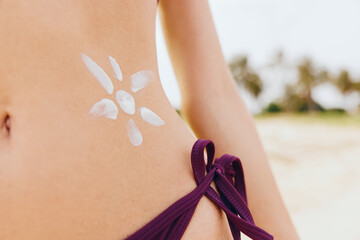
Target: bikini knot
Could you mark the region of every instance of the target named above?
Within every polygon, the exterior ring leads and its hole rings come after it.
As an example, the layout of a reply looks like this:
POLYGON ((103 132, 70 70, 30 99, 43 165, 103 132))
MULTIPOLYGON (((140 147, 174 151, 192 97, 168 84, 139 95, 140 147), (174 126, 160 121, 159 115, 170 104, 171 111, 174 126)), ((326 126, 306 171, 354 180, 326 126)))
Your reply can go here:
MULTIPOLYGON (((235 240, 240 240, 240 231, 252 239, 257 240, 273 240, 273 236, 256 226, 247 204, 244 174, 242 166, 239 158, 233 155, 225 154, 214 160, 215 152, 215 147, 213 142, 209 140, 198 139, 195 143, 192 149, 191 156, 191 163, 193 170, 195 180, 198 186, 187 199, 182 201, 188 206, 189 198, 193 200, 195 206, 191 213, 185 217, 181 217, 181 219, 190 219, 200 198, 205 195, 222 209, 223 209, 227 216, 232 234, 235 240), (216 192, 210 184, 214 182, 217 189, 216 192), (204 150, 206 150, 207 156, 207 162, 205 165, 205 159, 204 150)), ((175 211, 171 208, 169 212, 173 213, 175 211)), ((176 205, 175 209, 180 209, 176 205)))
POLYGON ((219 163, 216 162, 212 164, 211 169, 214 169, 215 168, 217 172, 223 174, 224 176, 225 172, 225 168, 219 163))

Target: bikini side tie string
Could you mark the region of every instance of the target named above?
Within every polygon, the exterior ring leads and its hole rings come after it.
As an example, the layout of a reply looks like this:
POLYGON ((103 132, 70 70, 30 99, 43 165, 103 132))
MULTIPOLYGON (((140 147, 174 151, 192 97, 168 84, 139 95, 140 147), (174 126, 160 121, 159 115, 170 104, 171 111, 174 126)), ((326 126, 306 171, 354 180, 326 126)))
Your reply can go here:
POLYGON ((194 145, 192 152, 192 164, 195 180, 198 185, 207 180, 207 177, 212 176, 219 194, 209 185, 205 195, 217 205, 223 209, 227 216, 229 222, 233 237, 236 240, 240 240, 240 231, 249 237, 255 240, 272 240, 273 236, 256 226, 249 209, 247 206, 246 192, 243 169, 239 158, 227 154, 213 160, 215 152, 215 147, 212 141, 199 139, 194 145), (206 170, 207 174, 205 177, 205 172, 204 149, 206 149, 207 155, 207 161, 206 170))
POLYGON ((234 240, 240 240, 240 231, 254 240, 273 240, 272 236, 263 230, 255 226, 254 222, 246 202, 246 195, 243 170, 239 159, 233 156, 226 154, 219 158, 213 161, 215 150, 213 142, 209 140, 198 139, 193 146, 191 154, 191 162, 195 179, 198 186, 191 192, 174 203, 145 226, 127 238, 129 240, 155 240, 165 239, 178 240, 182 237, 201 198, 205 195, 217 205, 225 211, 231 230, 234 240), (206 148, 208 161, 205 168, 204 152, 206 148), (219 194, 209 185, 214 181, 219 194))

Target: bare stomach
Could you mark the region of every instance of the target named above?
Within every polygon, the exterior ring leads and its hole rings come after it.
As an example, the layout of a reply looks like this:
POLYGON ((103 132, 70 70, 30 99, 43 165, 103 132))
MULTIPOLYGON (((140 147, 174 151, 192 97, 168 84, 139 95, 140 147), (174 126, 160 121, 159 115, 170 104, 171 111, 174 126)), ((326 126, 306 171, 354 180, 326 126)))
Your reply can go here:
MULTIPOLYGON (((168 102, 161 86, 157 71, 154 30, 156 3, 138 0, 100 6, 82 6, 82 1, 72 6, 67 2, 50 5, 48 1, 35 1, 30 5, 25 1, 4 1, 0 8, 0 121, 8 117, 7 124, 1 123, 3 129, 0 141, 0 239, 122 239, 137 230, 178 199, 197 187, 191 174, 190 153, 194 138, 168 102), (93 60, 110 79, 113 91, 106 87, 84 61, 84 54, 93 60), (131 80, 133 75, 141 71, 153 72, 153 78, 145 87, 135 91, 131 80), (94 105, 104 99, 108 99, 116 109, 107 114, 103 107, 94 112, 94 105), (134 104, 118 101, 117 94, 120 90, 132 96, 134 104), (146 120, 140 109, 147 108, 163 121, 151 116, 146 120), (122 81, 110 61, 109 56, 113 57, 119 66, 122 76, 122 81), (129 122, 134 123, 138 132, 130 133, 129 122), (127 11, 117 11, 126 7, 127 11), (98 7, 104 7, 103 13, 98 7)), ((226 239, 229 235, 226 219, 214 205, 204 198, 200 203, 183 239, 226 239)))

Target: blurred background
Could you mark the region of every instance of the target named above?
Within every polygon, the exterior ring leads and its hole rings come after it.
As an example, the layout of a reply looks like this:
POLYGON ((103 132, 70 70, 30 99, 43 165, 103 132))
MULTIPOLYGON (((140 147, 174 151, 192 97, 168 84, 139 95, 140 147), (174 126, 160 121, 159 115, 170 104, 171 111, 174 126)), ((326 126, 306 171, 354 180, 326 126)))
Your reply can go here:
MULTIPOLYGON (((360 0, 227 0, 223 1, 209 0, 214 19, 224 54, 243 97, 249 109, 254 115, 255 121, 281 192, 301 239, 347 239, 360 240, 360 74, 360 0)), ((157 43, 160 77, 168 97, 174 108, 179 109, 181 101, 179 91, 167 52, 160 26, 157 21, 157 43)))

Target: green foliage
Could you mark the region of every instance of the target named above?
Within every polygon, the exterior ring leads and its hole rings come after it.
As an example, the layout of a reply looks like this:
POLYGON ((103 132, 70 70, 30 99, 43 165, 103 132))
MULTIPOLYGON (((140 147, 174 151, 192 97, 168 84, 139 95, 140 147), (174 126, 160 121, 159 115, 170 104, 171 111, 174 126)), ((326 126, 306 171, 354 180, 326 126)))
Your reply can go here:
MULTIPOLYGON (((321 84, 326 82, 334 84, 339 89, 341 93, 346 94, 356 91, 360 92, 360 81, 355 81, 351 77, 347 70, 342 70, 337 76, 333 76, 325 69, 319 71, 309 58, 304 58, 298 65, 294 66, 297 71, 297 78, 294 84, 285 86, 285 93, 276 102, 272 102, 263 109, 264 112, 305 112, 312 111, 322 112, 326 111, 320 104, 316 103, 312 97, 313 88, 321 84)), ((230 61, 229 66, 237 84, 247 90, 250 94, 256 98, 260 96, 264 89, 264 85, 260 75, 253 70, 249 65, 248 57, 244 56, 237 56, 230 61)), ((285 60, 283 52, 280 51, 275 57, 269 67, 284 66, 285 60)), ((344 112, 344 109, 329 109, 328 111, 344 112)))
POLYGON ((272 102, 264 109, 264 112, 273 113, 283 112, 282 111, 282 109, 278 103, 272 102))
POLYGON ((342 114, 345 113, 345 110, 340 108, 331 108, 333 109, 328 109, 327 112, 338 113, 342 114))

